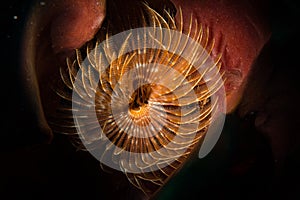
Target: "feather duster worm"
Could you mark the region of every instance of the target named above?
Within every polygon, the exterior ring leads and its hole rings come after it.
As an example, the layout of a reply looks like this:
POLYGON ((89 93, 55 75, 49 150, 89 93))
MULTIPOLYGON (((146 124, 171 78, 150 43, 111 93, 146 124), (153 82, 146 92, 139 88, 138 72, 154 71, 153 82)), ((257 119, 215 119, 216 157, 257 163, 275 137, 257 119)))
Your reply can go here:
MULTIPOLYGON (((210 54, 214 46, 214 40, 210 37, 208 28, 198 27, 198 22, 191 17, 188 35, 182 34, 183 24, 182 16, 180 25, 176 25, 174 19, 169 12, 164 11, 165 18, 145 4, 144 13, 141 17, 143 26, 139 28, 128 30, 113 36, 108 29, 99 34, 96 40, 89 42, 82 48, 76 51, 76 60, 67 59, 67 69, 60 68, 61 80, 55 88, 56 92, 61 98, 61 106, 50 121, 53 128, 58 132, 62 132, 70 135, 75 145, 80 149, 88 150, 104 165, 124 172, 131 183, 149 196, 160 188, 183 164, 189 156, 199 149, 209 131, 211 124, 221 112, 225 113, 225 99, 222 76, 220 74, 220 55, 216 61, 211 59, 210 54)), ((215 143, 217 139, 209 145, 205 151, 209 151, 215 143)), ((219 134, 212 131, 208 134, 219 134)))

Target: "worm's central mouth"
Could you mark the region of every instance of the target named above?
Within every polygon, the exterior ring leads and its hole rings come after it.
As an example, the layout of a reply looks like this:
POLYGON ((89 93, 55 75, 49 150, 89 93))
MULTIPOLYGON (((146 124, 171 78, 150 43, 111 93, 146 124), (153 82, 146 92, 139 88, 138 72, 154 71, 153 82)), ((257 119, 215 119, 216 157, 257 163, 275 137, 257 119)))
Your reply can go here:
POLYGON ((129 106, 130 112, 134 113, 138 113, 142 111, 145 106, 147 106, 150 95, 152 91, 151 85, 149 84, 145 84, 137 89, 133 94, 129 102, 129 106))
POLYGON ((149 125, 149 124, 151 121, 149 114, 149 107, 148 103, 150 96, 152 92, 152 88, 150 84, 145 84, 140 87, 134 92, 129 101, 129 116, 130 114, 132 120, 138 125, 143 126, 149 125))

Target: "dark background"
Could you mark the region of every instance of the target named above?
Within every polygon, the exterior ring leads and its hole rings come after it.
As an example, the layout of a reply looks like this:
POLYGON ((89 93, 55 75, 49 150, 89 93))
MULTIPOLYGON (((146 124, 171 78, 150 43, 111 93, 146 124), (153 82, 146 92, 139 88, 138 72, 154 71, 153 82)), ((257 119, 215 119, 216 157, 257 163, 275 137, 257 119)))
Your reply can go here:
MULTIPOLYGON (((31 6, 31 1, 15 0, 1 3, 0 21, 1 33, 1 83, 0 88, 1 100, 0 155, 0 199, 7 195, 11 198, 28 198, 49 199, 63 197, 75 198, 80 197, 97 197, 101 199, 110 199, 109 195, 113 196, 126 197, 121 194, 115 195, 110 187, 121 187, 119 182, 116 186, 100 182, 109 175, 98 173, 99 165, 89 154, 82 152, 76 152, 70 144, 61 136, 57 136, 51 145, 43 144, 44 140, 32 120, 32 113, 25 100, 20 79, 20 45, 27 14, 31 6)), ((224 131, 216 147, 210 155, 201 160, 197 159, 189 162, 181 172, 173 178, 160 193, 157 199, 198 199, 202 198, 223 199, 231 198, 244 199, 262 198, 273 199, 300 199, 300 155, 298 149, 288 155, 285 163, 278 174, 270 145, 254 126, 255 112, 250 112, 242 118, 236 113, 229 115, 226 120, 224 131), (255 157, 255 162, 248 157, 255 157)), ((278 84, 287 87, 296 94, 300 93, 299 86, 299 35, 297 31, 299 24, 299 3, 295 0, 277 1, 270 2, 270 20, 273 34, 267 48, 271 53, 273 71, 271 75, 278 84), (285 86, 285 81, 290 83, 285 86)), ((284 102, 277 103, 295 111, 282 121, 287 121, 286 126, 293 125, 293 134, 299 135, 300 120, 297 114, 299 103, 294 97, 286 97, 284 102)))

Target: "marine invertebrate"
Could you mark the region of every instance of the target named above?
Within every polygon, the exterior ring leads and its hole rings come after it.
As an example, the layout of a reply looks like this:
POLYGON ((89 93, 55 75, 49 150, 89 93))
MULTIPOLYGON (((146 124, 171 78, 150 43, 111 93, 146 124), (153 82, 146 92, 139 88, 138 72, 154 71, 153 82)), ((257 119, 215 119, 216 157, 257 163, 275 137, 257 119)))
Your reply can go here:
MULTIPOLYGON (((57 98, 49 88, 49 84, 56 80, 62 78, 56 76, 58 66, 62 66, 61 59, 66 55, 71 55, 73 48, 78 48, 89 40, 101 26, 100 33, 95 36, 99 45, 105 38, 107 32, 110 37, 118 32, 143 25, 143 15, 140 11, 139 1, 128 1, 126 5, 120 0, 108 1, 106 6, 99 7, 98 1, 81 0, 75 1, 66 0, 64 1, 46 1, 46 6, 39 6, 34 11, 28 21, 27 30, 25 35, 23 52, 24 56, 24 84, 31 102, 34 106, 38 127, 41 133, 45 133, 49 130, 49 137, 52 136, 51 131, 66 132, 77 135, 77 131, 75 127, 69 129, 75 123, 66 121, 60 122, 60 126, 59 130, 51 124, 51 129, 48 129, 48 125, 51 114, 59 119, 60 114, 67 116, 72 117, 72 111, 66 115, 66 109, 61 113, 53 113, 56 107, 56 103, 60 101, 64 104, 71 103, 57 98), (87 9, 82 9, 78 12, 77 2, 87 5, 87 9), (93 11, 98 10, 94 15, 90 15, 91 10, 93 11), (91 26, 92 23, 96 21, 97 27, 91 26), (80 37, 86 33, 89 33, 88 37, 80 37), (66 125, 68 128, 61 128, 66 125), (106 18, 103 22, 104 15, 106 18), (63 17, 59 19, 56 17, 63 17)), ((207 46, 209 51, 211 46, 212 38, 216 39, 215 44, 215 48, 212 48, 212 57, 216 59, 216 54, 223 53, 221 60, 222 64, 222 69, 225 73, 225 77, 233 81, 228 83, 241 83, 241 81, 246 81, 246 76, 252 62, 259 53, 261 48, 265 44, 268 35, 261 33, 257 34, 251 29, 256 28, 262 32, 263 27, 256 23, 256 13, 249 14, 248 11, 253 11, 252 7, 245 6, 244 2, 238 1, 172 1, 176 6, 181 5, 183 9, 182 15, 185 19, 189 19, 189 14, 193 12, 196 20, 202 24, 210 27, 208 35, 204 26, 202 45, 205 46, 206 38, 209 37, 207 46), (236 68, 236 72, 242 72, 243 76, 239 76, 241 73, 230 73, 233 66, 236 68), (242 60, 241 66, 237 61, 242 60), (236 64, 232 66, 231 61, 236 64), (250 57, 248 52, 252 52, 250 57)), ((133 100, 130 107, 134 110, 138 110, 138 105, 147 105, 148 91, 147 87, 141 86, 137 91, 130 96, 133 100), (142 93, 145 98, 137 98, 142 93)), ((236 89, 243 90, 238 84, 225 84, 228 105, 233 105, 228 107, 234 108, 238 102, 238 98, 227 95, 236 89)), ((157 4, 159 5, 154 9, 163 15, 160 10, 168 1, 163 1, 149 0, 148 3, 152 5, 157 4)), ((195 25, 190 28, 189 21, 185 20, 183 33, 198 31, 195 25)), ((86 59, 86 45, 79 50, 82 60, 86 59)), ((109 178, 102 181, 106 184, 115 186, 115 182, 109 178)), ((90 51, 96 43, 95 39, 88 43, 90 51)), ((79 71, 75 63, 73 72, 79 71)), ((64 97, 69 97, 73 94, 64 94, 64 97)), ((61 138, 55 134, 55 138, 59 140, 61 138)), ((77 140, 80 147, 82 140, 77 140)), ((123 187, 129 187, 125 182, 123 187)), ((242 96, 239 92, 237 97, 242 96)), ((176 17, 180 16, 178 11, 176 17)), ((165 15, 164 19, 169 19, 165 15)), ((149 20, 146 16, 147 24, 149 20)), ((98 115, 99 120, 102 117, 98 115)), ((165 20, 172 23, 172 21, 165 20)), ((65 107, 69 109, 72 107, 65 107)))
MULTIPOLYGON (((76 146, 90 151, 101 163, 125 173, 131 183, 148 195, 156 191, 181 167, 188 157, 199 149, 212 123, 220 113, 225 113, 225 99, 222 76, 220 74, 220 55, 216 61, 209 57, 215 42, 210 36, 208 28, 198 27, 198 22, 190 17, 190 28, 187 35, 182 34, 183 24, 183 18, 178 26, 169 12, 165 11, 165 18, 144 3, 144 11, 142 28, 131 29, 112 36, 109 30, 99 35, 96 41, 91 41, 84 47, 76 52, 76 57, 75 61, 67 60, 67 69, 61 68, 61 85, 54 88, 62 99, 62 104, 59 113, 55 113, 53 127, 57 131, 72 135, 76 146), (193 25, 195 31, 191 32, 193 25)), ((217 139, 209 139, 214 141, 210 144, 209 151, 215 143, 217 139)), ((215 132, 210 134, 220 134, 220 129, 215 132)))

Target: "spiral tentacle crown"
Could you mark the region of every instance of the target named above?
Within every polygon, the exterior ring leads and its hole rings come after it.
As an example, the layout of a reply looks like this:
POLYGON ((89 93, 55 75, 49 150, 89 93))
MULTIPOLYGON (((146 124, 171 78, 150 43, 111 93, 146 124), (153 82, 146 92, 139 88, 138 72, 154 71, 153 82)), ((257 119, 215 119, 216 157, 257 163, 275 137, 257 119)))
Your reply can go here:
POLYGON ((89 151, 103 164, 112 168, 120 170, 126 174, 130 182, 147 194, 151 188, 162 186, 203 141, 218 113, 224 112, 224 92, 222 75, 220 75, 220 59, 213 60, 210 55, 213 48, 213 39, 209 39, 209 29, 198 27, 198 22, 191 17, 189 33, 182 34, 183 19, 177 27, 174 19, 166 12, 168 19, 162 17, 151 8, 147 7, 151 26, 144 27, 128 30, 113 36, 106 35, 106 40, 86 46, 86 58, 82 60, 82 54, 80 50, 76 51, 76 57, 75 61, 67 60, 68 69, 60 69, 62 82, 68 90, 57 90, 57 94, 61 96, 65 102, 60 109, 59 125, 60 131, 78 138, 76 145, 89 151), (192 33, 192 25, 196 31, 192 33))

